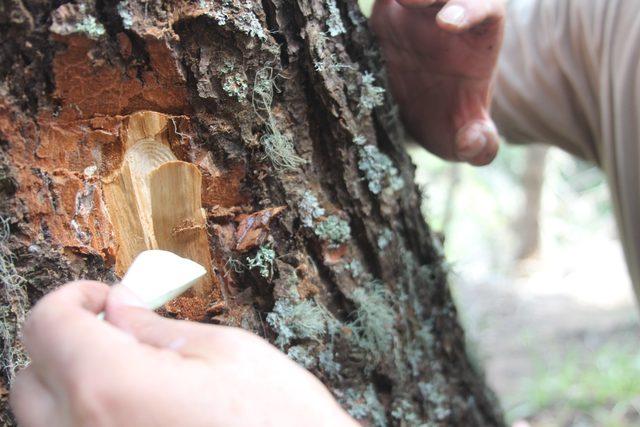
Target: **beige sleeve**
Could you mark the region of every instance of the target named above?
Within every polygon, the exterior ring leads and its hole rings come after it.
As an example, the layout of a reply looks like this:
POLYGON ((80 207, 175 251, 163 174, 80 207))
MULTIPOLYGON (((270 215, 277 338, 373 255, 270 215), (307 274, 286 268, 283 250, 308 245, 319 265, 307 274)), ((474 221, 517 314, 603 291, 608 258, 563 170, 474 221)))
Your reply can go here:
POLYGON ((508 14, 505 44, 496 81, 492 114, 502 134, 512 143, 547 142, 596 163, 604 170, 610 186, 620 232, 636 294, 640 295, 640 162, 640 127, 638 123, 640 116, 640 0, 512 0, 508 14))

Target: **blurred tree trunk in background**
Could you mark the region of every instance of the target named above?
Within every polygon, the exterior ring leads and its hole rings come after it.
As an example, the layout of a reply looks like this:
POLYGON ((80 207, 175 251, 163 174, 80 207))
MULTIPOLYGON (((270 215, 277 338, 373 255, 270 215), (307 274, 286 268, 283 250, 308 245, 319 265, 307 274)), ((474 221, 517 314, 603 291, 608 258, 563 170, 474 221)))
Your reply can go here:
POLYGON ((11 423, 6 406, 8 383, 25 360, 17 336, 17 324, 40 297, 63 282, 82 277, 114 282, 126 266, 123 253, 151 244, 138 235, 123 235, 123 228, 143 219, 135 209, 125 216, 112 193, 114 185, 130 197, 137 182, 122 182, 136 144, 142 141, 155 146, 165 159, 150 157, 148 163, 178 160, 202 182, 201 201, 206 223, 186 221, 163 234, 206 237, 210 274, 206 287, 166 305, 164 315, 212 323, 239 326, 263 336, 319 377, 353 416, 371 425, 432 425, 475 426, 502 425, 501 415, 483 381, 471 366, 446 280, 446 272, 438 245, 420 214, 418 192, 413 183, 413 168, 403 148, 401 130, 391 101, 384 91, 385 79, 377 50, 366 23, 353 2, 303 0, 97 1, 82 2, 7 0, 0 3, 0 75, 2 79, 0 109, 0 207, 4 234, 0 235, 2 381, 0 387, 1 421, 11 423))
POLYGON ((447 191, 447 197, 445 203, 445 208, 442 223, 442 233, 447 234, 452 221, 455 210, 457 190, 461 180, 461 175, 460 171, 461 165, 457 163, 453 163, 448 170, 449 187, 447 191))
POLYGON ((534 145, 527 148, 525 163, 525 169, 521 178, 522 187, 525 198, 523 209, 515 222, 515 226, 516 234, 519 239, 519 243, 516 253, 516 260, 519 261, 525 260, 537 254, 540 244, 540 219, 545 169, 548 147, 540 145, 534 145))

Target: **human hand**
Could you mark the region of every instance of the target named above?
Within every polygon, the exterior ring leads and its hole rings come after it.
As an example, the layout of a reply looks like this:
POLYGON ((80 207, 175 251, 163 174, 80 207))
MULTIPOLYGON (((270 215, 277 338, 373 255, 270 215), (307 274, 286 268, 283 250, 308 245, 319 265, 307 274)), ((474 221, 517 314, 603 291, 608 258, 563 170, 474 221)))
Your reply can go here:
POLYGON ((357 425, 339 406, 324 386, 314 377, 261 338, 240 329, 166 319, 138 306, 134 295, 121 286, 110 287, 98 282, 76 282, 65 286, 43 298, 33 310, 24 328, 24 344, 31 357, 31 365, 18 375, 11 391, 11 406, 20 425, 25 426, 261 426, 353 426, 357 425), (96 314, 104 310, 106 321, 97 320, 96 314))
POLYGON ((496 128, 489 114, 492 82, 503 38, 505 15, 504 0, 376 0, 371 18, 372 28, 378 37, 386 60, 391 91, 399 105, 403 120, 410 133, 431 152, 447 160, 465 161, 474 165, 486 165, 494 159, 497 153, 499 140, 496 128))

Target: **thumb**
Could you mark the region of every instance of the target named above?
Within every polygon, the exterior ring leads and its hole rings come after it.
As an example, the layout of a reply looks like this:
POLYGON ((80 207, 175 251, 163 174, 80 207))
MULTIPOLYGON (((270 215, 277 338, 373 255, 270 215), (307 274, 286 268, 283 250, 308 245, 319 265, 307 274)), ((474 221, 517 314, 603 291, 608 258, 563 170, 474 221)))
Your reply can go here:
POLYGON ((454 150, 458 160, 465 161, 472 165, 479 166, 483 166, 492 162, 496 156, 499 148, 499 138, 497 130, 493 122, 489 119, 485 120, 475 120, 468 123, 457 132, 454 150))
POLYGON ((214 353, 217 339, 216 327, 212 325, 203 325, 192 322, 163 318, 151 310, 147 309, 142 301, 130 290, 122 285, 115 285, 110 289, 105 308, 105 320, 117 328, 131 335, 141 343, 160 349, 168 349, 186 357, 203 358, 209 358, 214 353))

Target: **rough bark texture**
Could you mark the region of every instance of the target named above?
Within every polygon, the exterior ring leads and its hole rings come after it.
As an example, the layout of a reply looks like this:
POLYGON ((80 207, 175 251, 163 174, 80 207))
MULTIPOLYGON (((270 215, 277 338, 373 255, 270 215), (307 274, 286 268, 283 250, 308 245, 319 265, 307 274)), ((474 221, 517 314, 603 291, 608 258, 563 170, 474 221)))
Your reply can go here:
POLYGON ((102 187, 123 163, 127 124, 132 114, 145 109, 167 115, 169 125, 162 131, 177 159, 195 164, 202 174, 202 204, 206 212, 213 278, 208 296, 187 295, 164 308, 165 315, 246 328, 273 342, 325 382, 345 408, 365 425, 502 425, 501 416, 484 384, 470 364, 447 284, 446 269, 436 240, 422 218, 410 160, 402 146, 403 137, 390 98, 384 93, 385 81, 375 43, 355 3, 331 0, 111 1, 83 2, 4 0, 0 3, 0 157, 0 210, 7 233, 0 234, 2 289, 2 422, 12 423, 6 406, 7 384, 23 361, 16 322, 44 294, 65 281, 85 277, 111 282, 117 280, 118 241, 102 187))

